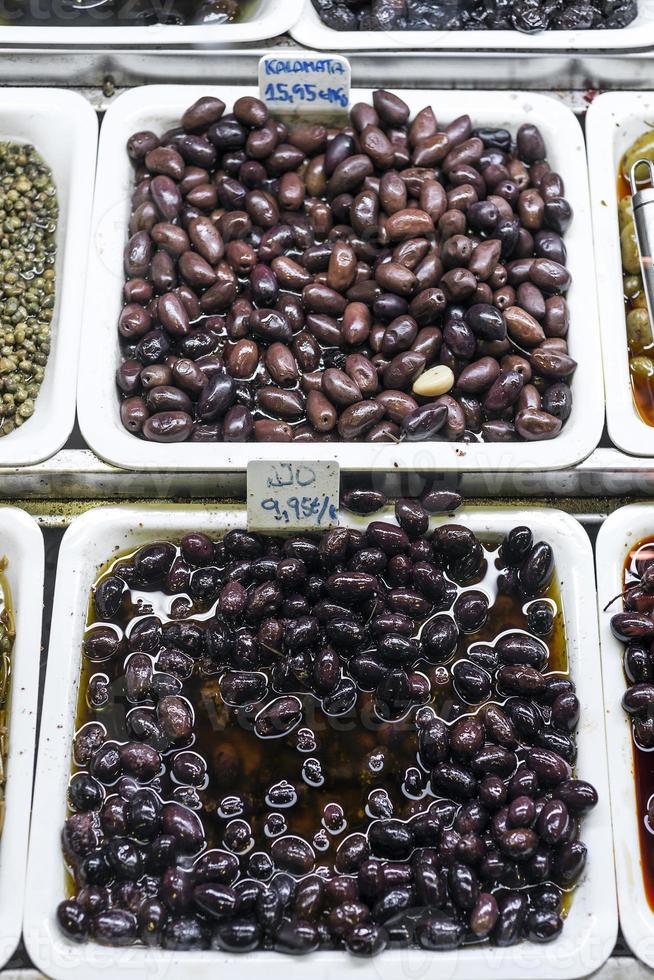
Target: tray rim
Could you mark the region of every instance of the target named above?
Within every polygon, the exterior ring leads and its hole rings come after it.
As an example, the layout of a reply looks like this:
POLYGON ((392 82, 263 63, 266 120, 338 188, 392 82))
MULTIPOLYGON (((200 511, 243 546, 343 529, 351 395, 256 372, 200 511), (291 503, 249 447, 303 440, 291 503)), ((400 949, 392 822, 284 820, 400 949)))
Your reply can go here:
POLYGON ((631 727, 621 703, 626 686, 622 665, 624 646, 613 635, 610 628, 611 615, 622 610, 622 603, 615 603, 608 612, 603 611, 606 604, 622 591, 623 562, 630 548, 641 539, 654 534, 654 505, 650 503, 636 503, 616 509, 602 524, 596 541, 597 594, 603 682, 607 730, 607 748, 617 887, 621 929, 628 946, 636 958, 650 967, 654 967, 654 912, 649 905, 643 881, 636 803, 631 727))
MULTIPOLYGON (((83 337, 78 384, 78 419, 86 443, 101 459, 125 469, 180 471, 243 471, 249 458, 301 460, 311 458, 338 461, 344 470, 409 471, 420 469, 447 471, 525 471, 568 468, 588 457, 600 442, 604 419, 603 387, 595 382, 602 377, 585 143, 581 129, 572 111, 553 98, 542 94, 495 91, 474 92, 427 89, 400 90, 414 110, 427 102, 447 106, 446 116, 474 108, 480 123, 487 118, 514 126, 535 115, 550 137, 561 132, 561 139, 549 156, 561 165, 568 185, 573 187, 576 219, 566 237, 574 280, 571 295, 571 348, 579 363, 572 390, 585 392, 560 436, 549 442, 469 445, 439 442, 386 446, 364 443, 267 444, 263 443, 201 444, 186 443, 163 446, 144 441, 126 432, 120 422, 113 376, 94 377, 98 346, 117 365, 118 341, 115 324, 121 304, 116 280, 122 281, 122 251, 126 237, 115 224, 122 213, 126 226, 131 172, 123 147, 130 126, 144 128, 169 121, 199 94, 217 94, 229 104, 237 95, 258 94, 256 87, 157 85, 138 87, 120 95, 107 110, 100 137, 85 311, 103 298, 95 335, 83 337)), ((372 89, 353 88, 352 101, 371 97, 372 89)))
POLYGON ((36 521, 24 511, 16 507, 1 505, 0 510, 0 557, 6 556, 9 561, 4 573, 8 579, 16 628, 16 635, 12 656, 12 675, 10 701, 6 805, 5 819, 0 838, 0 968, 11 958, 21 937, 33 778, 37 719, 44 575, 44 539, 36 521))
MULTIPOLYGON (((54 926, 54 902, 63 897, 63 860, 58 850, 59 824, 65 808, 65 791, 70 769, 70 737, 73 730, 81 636, 91 576, 116 548, 135 547, 161 533, 175 540, 192 527, 214 532, 245 524, 246 509, 229 505, 213 507, 180 505, 163 507, 99 507, 75 519, 63 539, 58 566, 33 812, 33 829, 30 845, 24 938, 32 960, 51 978, 87 978, 90 964, 128 975, 149 969, 170 980, 188 976, 191 969, 199 980, 215 976, 215 968, 247 965, 248 975, 257 980, 271 974, 301 979, 309 968, 319 980, 333 980, 336 970, 367 978, 390 978, 410 962, 424 978, 446 976, 452 980, 489 980, 500 975, 506 980, 520 980, 527 975, 550 980, 583 977, 599 968, 611 954, 617 933, 617 910, 613 864, 601 856, 613 853, 608 811, 608 780, 605 754, 596 750, 605 740, 604 713, 597 658, 598 646, 594 580, 586 571, 592 559, 591 541, 576 519, 551 508, 480 507, 457 513, 455 520, 483 533, 504 533, 518 522, 526 522, 554 544, 566 611, 569 651, 577 665, 577 683, 583 674, 585 712, 579 734, 581 769, 599 790, 600 804, 584 823, 584 837, 596 858, 589 863, 561 940, 547 948, 526 943, 511 949, 468 949, 433 956, 422 951, 390 951, 371 963, 356 962, 343 953, 319 952, 307 958, 286 958, 263 952, 244 957, 212 952, 178 954, 133 947, 121 950, 67 943, 54 926), (573 554, 585 561, 572 561, 573 554)), ((364 528, 370 519, 342 514, 342 524, 364 528)), ((447 515, 432 521, 432 526, 452 518, 447 515)), ((378 516, 393 519, 390 511, 378 516)))
POLYGON ((302 0, 259 0, 259 4, 253 16, 243 21, 219 25, 187 25, 183 26, 160 24, 139 27, 117 26, 80 27, 0 26, 0 44, 32 46, 39 48, 60 45, 68 47, 74 51, 87 47, 126 45, 135 45, 154 48, 163 45, 190 45, 219 48, 233 44, 253 43, 271 39, 290 31, 302 13, 302 0))
POLYGON ((650 8, 644 15, 640 13, 636 21, 622 29, 602 30, 551 31, 529 36, 516 31, 346 31, 335 31, 321 21, 310 0, 305 0, 301 16, 290 32, 295 41, 310 48, 345 52, 352 51, 420 49, 446 52, 549 53, 555 54, 600 53, 625 53, 650 50, 654 46, 654 9, 650 8))

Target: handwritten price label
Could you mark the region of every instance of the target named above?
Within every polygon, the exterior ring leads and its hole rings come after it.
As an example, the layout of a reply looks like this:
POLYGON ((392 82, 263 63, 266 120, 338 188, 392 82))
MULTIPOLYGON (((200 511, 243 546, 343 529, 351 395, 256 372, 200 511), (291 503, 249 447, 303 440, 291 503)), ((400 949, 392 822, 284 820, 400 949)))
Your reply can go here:
POLYGON ((345 58, 335 55, 301 57, 285 55, 265 55, 259 63, 260 97, 272 109, 290 111, 303 110, 347 109, 349 105, 351 74, 350 64, 345 58))
POLYGON ((340 487, 338 463, 297 463, 250 461, 247 471, 248 529, 261 531, 282 530, 312 530, 329 528, 337 525, 340 487))

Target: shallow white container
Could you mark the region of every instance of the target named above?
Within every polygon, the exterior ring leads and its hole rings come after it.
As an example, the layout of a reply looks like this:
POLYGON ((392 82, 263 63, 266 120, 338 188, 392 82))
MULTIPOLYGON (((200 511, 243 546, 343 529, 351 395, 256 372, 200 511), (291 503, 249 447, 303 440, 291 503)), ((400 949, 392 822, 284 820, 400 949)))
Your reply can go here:
MULTIPOLYGON (((96 26, 0 26, 0 45, 52 46, 56 44, 75 47, 132 45, 155 47, 176 45, 223 46, 271 39, 287 32, 299 18, 302 8, 302 0, 258 0, 244 21, 218 25, 187 25, 183 26, 160 24, 145 26, 103 26, 101 22, 96 26)), ((125 0, 129 10, 129 0, 125 0)))
POLYGON ((302 45, 320 50, 351 51, 376 51, 383 50, 406 51, 425 49, 452 52, 460 51, 481 52, 599 52, 643 50, 654 46, 654 6, 650 0, 639 0, 639 14, 632 24, 623 29, 563 31, 546 31, 533 35, 507 30, 497 31, 467 30, 455 31, 335 31, 323 23, 310 0, 305 0, 302 15, 291 31, 292 37, 302 45))
MULTIPOLYGON (((30 89, 4 88, 0 101, 0 139, 33 144, 51 169, 57 191, 59 206, 56 266, 56 302, 52 328, 51 349, 42 386, 36 401, 35 413, 21 427, 0 439, 0 467, 27 465, 40 462, 57 452, 65 443, 73 427, 75 416, 75 378, 78 360, 79 336, 82 324, 83 286, 86 275, 98 129, 97 116, 87 99, 69 90, 38 88, 30 89)), ((93 332, 95 315, 91 307, 87 329, 93 332)))
MULTIPOLYGON (((93 510, 75 520, 64 537, 59 558, 38 760, 23 936, 32 960, 48 977, 87 980, 92 970, 111 977, 139 975, 170 980, 191 977, 200 980, 241 973, 251 980, 301 980, 309 975, 316 980, 333 980, 337 976, 356 976, 362 980, 392 980, 400 975, 426 979, 477 980, 535 978, 549 980, 584 977, 601 966, 612 952, 618 928, 609 811, 603 702, 601 688, 591 544, 583 528, 560 510, 480 508, 457 514, 455 520, 482 535, 502 536, 517 524, 530 524, 537 539, 549 540, 554 549, 564 605, 571 671, 583 706, 578 739, 578 772, 597 787, 601 802, 584 822, 582 836, 589 848, 589 861, 560 940, 547 946, 524 944, 508 949, 471 947, 450 953, 428 953, 423 950, 391 950, 367 963, 342 952, 317 952, 308 957, 285 957, 277 953, 259 952, 243 956, 212 952, 179 953, 133 947, 122 950, 70 943, 59 933, 54 916, 56 906, 64 897, 64 868, 59 836, 64 819, 75 721, 82 639, 90 589, 100 567, 115 554, 161 538, 175 540, 194 528, 215 535, 246 524, 246 510, 184 506, 173 508, 110 507, 93 510)), ((371 519, 341 514, 342 523, 364 529, 371 519)), ((373 516, 393 521, 391 512, 373 516)))
POLYGON ((633 954, 650 967, 654 967, 654 913, 648 904, 642 872, 633 760, 631 724, 620 703, 627 685, 623 670, 624 645, 613 636, 610 627, 611 615, 624 611, 620 598, 605 612, 606 605, 622 591, 624 561, 632 547, 644 538, 654 535, 654 504, 635 504, 618 509, 604 522, 598 536, 596 550, 602 667, 606 716, 608 757, 619 911, 622 932, 633 954))
MULTIPOLYGON (((536 94, 411 90, 402 92, 413 113, 430 103, 444 122, 469 111, 476 125, 503 125, 514 132, 527 120, 540 126, 545 137, 551 166, 562 174, 576 216, 565 239, 573 284, 568 295, 571 310, 570 353, 580 363, 572 385, 577 403, 560 436, 548 442, 468 445, 436 442, 393 445, 362 443, 271 444, 257 443, 158 445, 137 438, 122 427, 114 373, 121 360, 117 323, 122 304, 123 262, 133 185, 133 169, 125 151, 126 140, 135 130, 146 129, 162 132, 177 121, 186 107, 202 94, 218 94, 229 106, 243 94, 258 94, 255 88, 180 86, 153 86, 134 89, 120 96, 109 108, 101 131, 85 311, 94 328, 83 335, 78 393, 78 418, 85 440, 98 456, 115 465, 129 469, 221 471, 244 470, 249 459, 296 461, 310 457, 338 461, 347 470, 539 470, 563 468, 579 463, 597 447, 603 426, 604 410, 585 146, 581 129, 573 113, 555 99, 536 94)), ((352 102, 373 98, 370 90, 353 89, 352 102)))
POLYGON ((8 583, 16 630, 16 637, 13 650, 9 719, 5 822, 0 836, 0 968, 4 965, 15 951, 21 935, 32 790, 41 644, 41 629, 43 606, 44 552, 43 538, 38 525, 26 512, 13 507, 0 507, 0 559, 7 558, 7 566, 3 573, 8 583))
POLYGON ((588 110, 586 121, 593 221, 596 246, 596 267, 606 394, 607 424, 612 442, 626 453, 642 456, 654 456, 654 429, 641 419, 634 402, 631 386, 627 339, 619 224, 617 180, 620 160, 636 138, 650 127, 654 118, 654 93, 615 92, 601 95, 595 99, 588 110))

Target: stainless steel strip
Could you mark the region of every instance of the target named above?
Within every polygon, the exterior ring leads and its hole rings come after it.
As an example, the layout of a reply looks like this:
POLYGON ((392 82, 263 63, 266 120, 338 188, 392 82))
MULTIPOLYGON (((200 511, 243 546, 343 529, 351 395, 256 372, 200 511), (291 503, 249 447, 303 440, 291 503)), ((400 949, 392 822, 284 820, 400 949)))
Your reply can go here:
MULTIPOLYGON (((138 472, 123 471, 104 463, 87 449, 65 449, 46 462, 33 466, 0 471, 0 499, 81 500, 140 498, 160 501, 167 499, 186 500, 216 497, 238 499, 245 498, 245 474, 138 472)), ((375 486, 392 496, 419 492, 428 480, 459 488, 465 495, 485 498, 520 497, 558 498, 563 497, 648 497, 654 495, 654 460, 629 457, 614 449, 597 449, 587 460, 576 467, 559 471, 521 473, 501 472, 448 474, 374 474, 375 486)), ((364 473, 343 473, 346 486, 362 478, 364 473)))
MULTIPOLYGON (((479 88, 514 88, 558 92, 576 89, 582 106, 587 93, 595 89, 651 89, 654 52, 618 56, 547 54, 535 58, 531 55, 506 53, 485 54, 473 53, 445 54, 421 51, 352 53, 353 85, 407 85, 408 78, 412 87, 479 88)), ((53 84, 104 89, 109 96, 114 88, 157 82, 222 82, 243 83, 252 80, 260 55, 272 47, 294 47, 293 42, 286 38, 277 38, 264 45, 219 49, 177 48, 121 49, 28 48, 0 47, 0 85, 53 84)))

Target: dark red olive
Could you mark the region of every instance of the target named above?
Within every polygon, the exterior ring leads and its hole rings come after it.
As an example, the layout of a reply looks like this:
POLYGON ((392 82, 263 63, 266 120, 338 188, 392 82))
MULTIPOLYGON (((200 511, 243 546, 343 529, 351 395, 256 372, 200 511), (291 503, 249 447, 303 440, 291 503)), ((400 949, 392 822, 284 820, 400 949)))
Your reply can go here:
POLYGON ((455 949, 462 945, 465 935, 465 927, 455 919, 443 913, 430 912, 418 921, 415 934, 419 945, 425 949, 442 951, 455 949))

